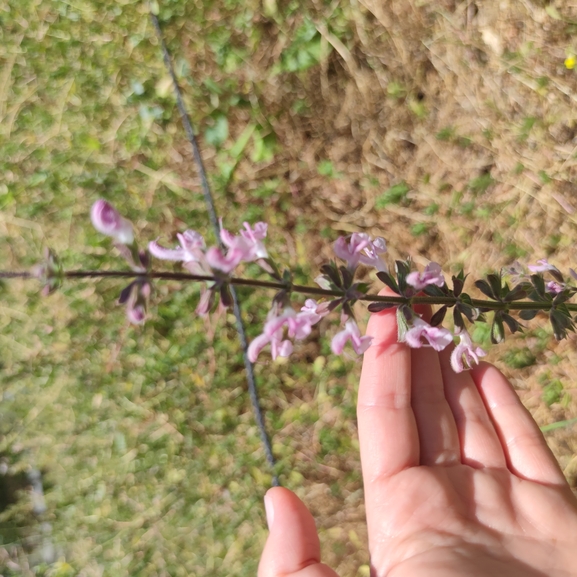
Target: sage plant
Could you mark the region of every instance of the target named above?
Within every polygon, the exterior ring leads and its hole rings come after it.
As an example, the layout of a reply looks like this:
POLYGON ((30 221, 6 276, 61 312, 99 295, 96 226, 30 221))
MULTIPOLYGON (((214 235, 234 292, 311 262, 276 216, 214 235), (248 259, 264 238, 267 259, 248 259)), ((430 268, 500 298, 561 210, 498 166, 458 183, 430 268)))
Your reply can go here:
POLYGON ((242 285, 276 290, 261 333, 248 346, 248 358, 253 363, 268 346, 272 358, 287 357, 293 352, 294 342, 306 339, 318 321, 339 310, 341 327, 332 336, 331 349, 334 354, 342 354, 349 341, 356 354, 363 354, 371 345, 371 336, 362 336, 353 312, 353 305, 358 301, 369 301, 368 310, 374 314, 387 309, 396 309, 398 340, 413 348, 430 347, 439 352, 452 344, 451 364, 456 373, 471 368, 486 352, 473 343, 468 329, 476 323, 489 323, 487 316, 491 312, 491 339, 494 344, 504 341, 506 328, 512 333, 524 330, 520 320, 530 320, 540 312, 547 314, 556 338, 561 339, 575 329, 575 320, 571 315, 577 306, 568 302, 577 290, 571 283, 577 273, 571 269, 569 279, 545 259, 524 268, 519 262, 498 273, 493 273, 472 283, 486 298, 482 300, 473 298, 464 290, 467 277, 463 272, 451 276, 450 287, 439 264, 431 262, 421 271, 412 270, 411 260, 395 261, 392 273, 385 259, 387 248, 385 240, 360 233, 338 238, 334 245, 335 256, 342 262, 332 261, 321 266, 320 273, 314 280, 318 286, 294 285, 290 269, 281 269, 270 256, 265 246, 267 223, 259 222, 252 226, 247 222, 237 236, 220 225, 221 246, 208 246, 200 233, 191 229, 177 234, 179 247, 167 248, 154 239, 144 251, 138 247, 132 224, 104 200, 98 200, 91 209, 91 219, 96 230, 112 238, 117 248, 130 267, 130 272, 99 273, 95 271, 78 271, 64 272, 55 254, 47 250, 43 262, 33 268, 31 274, 44 283, 43 293, 48 294, 60 286, 63 278, 87 276, 120 276, 134 278, 120 293, 119 303, 125 305, 128 319, 133 325, 145 322, 154 279, 176 278, 204 283, 196 313, 206 316, 217 307, 231 307, 230 285, 242 285), (376 278, 389 289, 386 295, 369 294, 369 285, 356 279, 360 265, 375 269, 376 278), (235 275, 240 265, 251 262, 258 264, 271 280, 246 279, 235 275), (188 274, 152 271, 152 259, 181 263, 188 274), (439 305, 427 321, 414 307, 425 304, 439 305), (295 305, 292 298, 296 294, 309 295, 303 305, 295 305), (442 325, 450 309, 452 317, 452 331, 442 325))

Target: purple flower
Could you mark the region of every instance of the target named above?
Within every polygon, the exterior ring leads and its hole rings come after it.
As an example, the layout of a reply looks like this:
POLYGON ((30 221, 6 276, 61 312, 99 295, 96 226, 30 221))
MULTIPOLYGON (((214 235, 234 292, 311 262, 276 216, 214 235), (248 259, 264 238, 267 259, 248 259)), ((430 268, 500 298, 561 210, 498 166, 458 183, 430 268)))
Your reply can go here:
POLYGON ((132 324, 140 325, 145 323, 146 317, 147 305, 153 288, 149 282, 142 282, 137 280, 128 285, 121 293, 119 300, 119 304, 125 304, 127 317, 132 324))
POLYGON ((264 326, 263 333, 255 338, 250 344, 248 348, 248 357, 251 362, 255 362, 258 356, 262 350, 267 344, 271 343, 271 355, 273 360, 280 356, 287 357, 292 353, 293 347, 291 341, 287 339, 283 341, 283 326, 287 323, 289 318, 293 318, 297 315, 294 310, 287 308, 280 316, 272 316, 270 312, 268 319, 264 326))
POLYGON ((325 303, 318 304, 312 299, 308 299, 298 313, 290 307, 285 308, 282 314, 275 316, 271 310, 269 314, 262 333, 251 342, 248 349, 249 361, 254 362, 263 348, 270 342, 272 358, 274 359, 278 356, 288 356, 292 353, 293 347, 290 340, 283 340, 284 327, 287 327, 287 336, 292 339, 301 340, 310 335, 313 326, 324 316, 329 312, 325 303))
POLYGON ((479 347, 477 347, 473 344, 469 334, 465 331, 458 334, 460 338, 460 342, 454 349, 451 354, 450 362, 452 367, 455 372, 459 373, 466 369, 472 368, 473 363, 478 365, 479 358, 486 355, 485 351, 479 347))
POLYGON ((91 221, 96 230, 104 234, 113 238, 120 244, 129 245, 134 242, 134 238, 132 224, 121 216, 109 203, 101 199, 94 203, 91 209, 91 221))
POLYGON ((558 283, 559 282, 554 281, 550 281, 546 283, 545 288, 546 292, 550 293, 551 294, 556 295, 563 291, 564 290, 566 285, 558 283))
POLYGON ((539 263, 536 265, 528 265, 528 269, 532 272, 536 273, 540 272, 553 271, 559 272, 556 267, 548 263, 547 259, 542 259, 537 261, 539 263))
POLYGON ((130 323, 138 325, 144 324, 146 317, 146 312, 144 306, 141 304, 136 304, 133 306, 127 306, 126 313, 127 311, 127 317, 130 323))
POLYGON ((359 327, 353 319, 350 319, 346 321, 344 330, 336 334, 332 339, 331 346, 333 353, 338 354, 342 354, 345 344, 350 340, 354 350, 358 354, 362 354, 370 347, 373 336, 361 336, 359 327))
POLYGON ((386 252, 386 243, 384 239, 379 237, 372 241, 369 235, 365 233, 354 233, 348 237, 339 237, 334 244, 334 249, 336 256, 347 262, 348 268, 352 270, 356 268, 359 263, 375 267, 380 271, 387 272, 388 268, 386 264, 380 256, 386 252))
POLYGON ((221 226, 220 236, 223 243, 228 249, 240 255, 240 261, 249 262, 262 258, 264 259, 268 258, 268 254, 262 240, 266 237, 267 229, 267 224, 263 222, 259 222, 255 224, 254 229, 250 227, 249 223, 243 222, 245 229, 240 231, 240 235, 236 236, 231 233, 222 227, 222 221, 221 226))
POLYGON ((412 320, 412 327, 404 334, 404 340, 410 348, 419 348, 423 346, 422 338, 426 339, 431 347, 438 351, 440 351, 453 342, 452 334, 444 328, 431 326, 420 318, 417 317, 412 320))
POLYGON ((407 283, 416 289, 421 290, 427 286, 432 284, 441 287, 445 284, 445 282, 440 265, 434 262, 430 262, 426 267, 424 271, 420 273, 416 271, 409 274, 406 278, 407 283))
POLYGON ((181 246, 175 249, 169 249, 162 246, 155 241, 149 243, 148 248, 151 255, 161 260, 176 261, 183 262, 185 268, 194 274, 212 276, 212 271, 207 261, 205 254, 205 243, 203 237, 197 232, 193 230, 187 230, 183 233, 178 233, 177 237, 181 246))
POLYGON ((226 274, 232 273, 239 263, 246 259, 243 258, 244 253, 237 248, 230 249, 225 255, 219 247, 210 247, 206 253, 206 261, 211 268, 222 271, 226 274))
POLYGON ((197 232, 193 230, 187 230, 183 233, 178 233, 177 237, 181 246, 175 249, 164 248, 155 241, 150 242, 148 247, 151 254, 155 257, 161 260, 188 262, 199 260, 199 254, 204 251, 205 245, 203 237, 197 232))

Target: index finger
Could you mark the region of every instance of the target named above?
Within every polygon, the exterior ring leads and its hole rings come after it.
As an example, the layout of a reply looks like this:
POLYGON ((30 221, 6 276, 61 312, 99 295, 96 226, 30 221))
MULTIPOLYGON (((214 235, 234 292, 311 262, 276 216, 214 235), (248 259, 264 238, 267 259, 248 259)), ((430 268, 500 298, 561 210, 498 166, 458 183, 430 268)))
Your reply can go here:
POLYGON ((372 345, 364 354, 358 397, 357 414, 363 477, 367 488, 375 480, 393 475, 409 467, 419 466, 419 440, 417 427, 411 403, 411 350, 406 345, 397 342, 396 309, 389 309, 372 315, 368 323, 367 334, 373 337, 372 345))

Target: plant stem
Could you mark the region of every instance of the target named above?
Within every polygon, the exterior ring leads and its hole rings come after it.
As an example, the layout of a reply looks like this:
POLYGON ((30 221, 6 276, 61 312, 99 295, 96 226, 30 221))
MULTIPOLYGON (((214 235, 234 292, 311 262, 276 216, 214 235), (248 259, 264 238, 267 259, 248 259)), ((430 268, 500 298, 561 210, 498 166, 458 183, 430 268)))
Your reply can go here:
MULTIPOLYGON (((75 271, 65 271, 62 275, 66 278, 126 278, 145 277, 151 279, 209 282, 222 281, 222 278, 186 273, 149 271, 145 273, 140 273, 132 271, 104 271, 79 270, 75 271)), ((297 293, 322 297, 342 297, 346 292, 338 290, 328 290, 317 287, 298 285, 289 286, 279 281, 269 281, 232 277, 227 280, 231 285, 266 288, 280 290, 289 290, 297 293)), ((372 294, 367 294, 357 299, 362 301, 415 305, 419 304, 438 305, 453 305, 459 300, 455 297, 415 296, 408 298, 400 296, 384 296, 372 294)), ((475 299, 470 300, 474 307, 492 310, 551 310, 552 302, 542 301, 525 301, 503 302, 475 299)), ((6 272, 0 271, 0 278, 35 278, 29 272, 6 272)), ((564 303, 569 311, 577 312, 577 303, 564 303)))

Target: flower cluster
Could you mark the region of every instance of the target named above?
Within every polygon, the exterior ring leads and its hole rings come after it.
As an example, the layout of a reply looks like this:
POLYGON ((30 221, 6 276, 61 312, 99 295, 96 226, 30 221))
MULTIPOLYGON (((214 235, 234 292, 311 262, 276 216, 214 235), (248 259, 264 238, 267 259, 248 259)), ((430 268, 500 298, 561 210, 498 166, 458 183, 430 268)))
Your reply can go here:
MULTIPOLYGON (((297 311, 290 300, 295 288, 290 271, 281 272, 264 245, 267 233, 267 223, 248 224, 236 235, 225 229, 220 221, 220 245, 207 247, 203 236, 192 229, 176 234, 179 246, 167 249, 156 241, 149 242, 147 251, 140 251, 134 238, 132 223, 123 218, 107 201, 99 200, 92 206, 91 219, 96 229, 114 239, 117 247, 135 273, 136 278, 121 293, 119 302, 126 305, 128 319, 135 324, 143 324, 152 288, 149 273, 151 256, 160 260, 177 262, 204 283, 196 313, 206 316, 214 307, 219 295, 221 307, 232 305, 229 287, 231 283, 243 284, 243 280, 232 276, 241 263, 256 262, 273 280, 262 284, 278 288, 261 334, 250 343, 247 356, 254 363, 265 347, 270 346, 272 358, 289 356, 293 350, 293 341, 307 339, 316 323, 339 308, 342 328, 332 337, 331 350, 340 355, 349 341, 356 354, 363 354, 371 345, 371 336, 362 336, 354 317, 353 304, 367 298, 368 284, 354 279, 361 265, 376 269, 376 277, 393 292, 395 298, 372 297, 368 310, 375 313, 395 307, 399 340, 412 348, 431 347, 438 352, 452 345, 451 364, 456 373, 471 368, 486 353, 474 344, 465 323, 487 322, 485 314, 492 309, 491 339, 495 344, 505 339, 505 326, 513 333, 524 328, 511 314, 515 309, 523 320, 530 320, 541 310, 547 310, 557 339, 564 337, 576 327, 566 302, 577 290, 570 286, 557 267, 543 259, 525 269, 517 262, 499 274, 492 274, 473 283, 490 301, 476 301, 463 291, 466 277, 462 272, 452 276, 452 289, 447 283, 439 264, 431 261, 422 272, 411 270, 411 261, 396 261, 392 274, 385 260, 387 249, 384 238, 372 238, 364 233, 355 233, 334 242, 335 255, 344 265, 333 262, 323 265, 315 281, 326 299, 319 302, 310 298, 297 311), (430 302, 442 305, 429 319, 416 312, 415 304, 430 302), (449 309, 452 309, 453 332, 441 326, 449 309), (503 280, 506 276, 514 283, 512 287, 503 280), (516 303, 527 296, 530 302, 516 303)), ((45 282, 47 291, 54 290, 62 276, 56 257, 51 253, 44 266, 36 268, 33 274, 45 282)), ((319 293, 319 289, 299 287, 300 293, 319 293)), ((570 275, 577 280, 577 273, 571 269, 570 275)))

